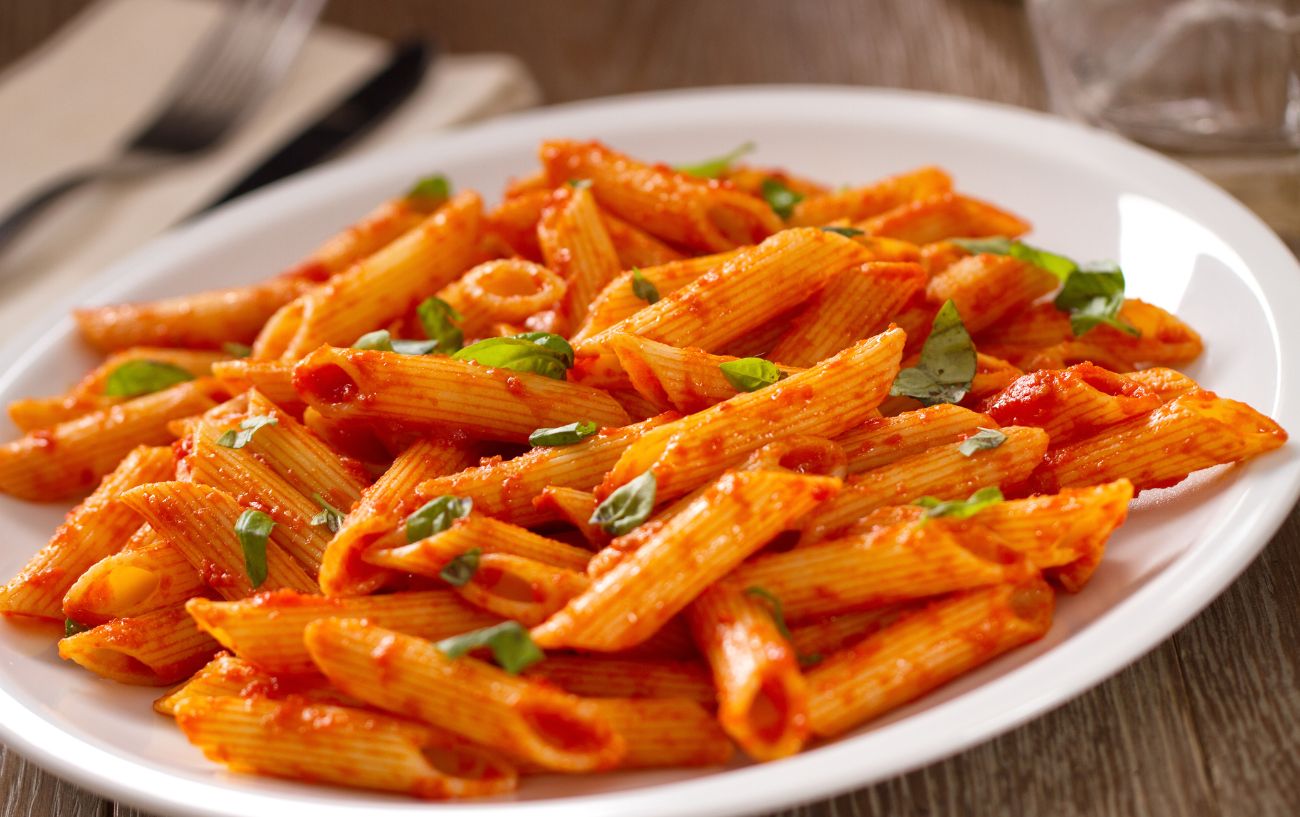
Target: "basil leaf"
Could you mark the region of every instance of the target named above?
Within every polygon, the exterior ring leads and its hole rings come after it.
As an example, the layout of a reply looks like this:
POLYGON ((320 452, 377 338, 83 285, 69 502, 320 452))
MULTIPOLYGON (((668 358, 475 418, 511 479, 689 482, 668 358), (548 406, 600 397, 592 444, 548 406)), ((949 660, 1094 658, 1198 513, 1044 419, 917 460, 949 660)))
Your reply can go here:
POLYGON ((734 163, 742 157, 756 149, 756 145, 752 142, 746 142, 724 155, 693 164, 678 165, 674 167, 677 172, 701 178, 716 178, 729 171, 734 163))
POLYGON ((1069 258, 1014 240, 1003 237, 994 237, 979 239, 949 239, 952 243, 973 254, 989 254, 1011 256, 1035 265, 1051 273, 1064 283, 1079 266, 1069 258))
POLYGON ((532 640, 527 630, 516 621, 506 621, 496 625, 445 639, 436 643, 436 648, 450 659, 456 659, 475 649, 486 647, 491 650, 494 661, 509 674, 515 675, 527 667, 544 659, 545 655, 532 640))
POLYGON ((472 498, 462 498, 448 495, 444 495, 431 500, 406 518, 406 536, 409 544, 447 530, 456 519, 466 517, 472 510, 473 502, 472 498))
POLYGON ((447 563, 439 573, 439 577, 454 587, 462 587, 470 581, 477 571, 479 564, 479 559, 482 553, 481 548, 474 548, 455 557, 447 563))
POLYGON ((144 359, 125 361, 107 375, 103 394, 112 397, 134 397, 154 393, 178 384, 195 379, 193 374, 183 368, 169 363, 144 359))
POLYGON ((1054 300, 1054 304, 1057 308, 1070 314, 1071 330, 1077 338, 1102 323, 1136 337, 1140 337, 1140 331, 1117 317, 1125 299, 1125 280, 1122 270, 1113 263, 1104 262, 1081 267, 1071 274, 1054 300))
POLYGON ((236 522, 235 532, 243 550, 247 574, 253 587, 260 587, 266 580, 268 575, 267 554, 267 543, 271 532, 276 523, 270 516, 258 510, 248 509, 243 512, 236 522))
POLYGON ((633 294, 638 298, 645 301, 649 304, 653 304, 659 301, 661 297, 655 285, 644 276, 639 268, 633 268, 632 285, 633 294))
POLYGON ((432 351, 450 355, 463 347, 464 339, 462 330, 453 324, 453 321, 463 321, 463 316, 445 301, 435 296, 431 296, 419 304, 416 310, 418 318, 428 339, 435 341, 436 345, 432 351))
POLYGON ((620 536, 634 529, 647 519, 653 510, 657 486, 657 481, 653 471, 649 470, 625 484, 610 494, 595 510, 589 520, 589 524, 598 525, 607 533, 613 536, 620 536))
POLYGON ((573 365, 574 355, 572 347, 560 336, 548 333, 525 333, 511 337, 488 338, 456 352, 453 359, 477 362, 487 366, 537 374, 559 380, 565 380, 567 369, 573 365))
POLYGON ((1007 438, 1005 434, 996 429, 977 427, 977 433, 968 437, 959 444, 958 449, 962 455, 969 457, 978 451, 992 449, 997 447, 1004 443, 1007 438))
POLYGON ((571 179, 567 181, 567 185, 575 189, 583 189, 590 188, 592 184, 592 180, 587 178, 579 178, 575 179, 571 179))
POLYGON ((1003 494, 997 486, 990 486, 978 490, 966 500, 957 500, 943 501, 931 496, 921 497, 913 503, 926 509, 925 518, 944 517, 958 519, 966 519, 987 508, 1003 501, 1003 494))
POLYGON ((596 423, 591 421, 578 421, 563 426, 547 428, 539 428, 531 433, 528 440, 530 445, 537 447, 550 447, 570 445, 575 444, 597 432, 598 427, 596 423))
POLYGON ((770 361, 760 358, 750 357, 719 363, 719 368, 729 383, 739 391, 752 392, 775 383, 781 379, 781 371, 770 361))
POLYGON ((333 506, 318 493, 312 493, 311 498, 322 510, 310 519, 311 526, 324 526, 332 533, 337 533, 341 528, 344 518, 344 514, 333 506))
POLYGON ((760 189, 761 195, 777 215, 783 219, 789 219, 795 206, 804 199, 804 195, 793 190, 776 178, 766 178, 761 182, 760 189))
POLYGON ((251 346, 234 342, 227 342, 222 345, 223 352, 233 358, 240 359, 246 358, 250 356, 252 352, 251 346))
POLYGON ((278 418, 268 415, 254 415, 241 422, 238 430, 231 429, 224 432, 217 440, 217 444, 232 449, 241 449, 251 442, 257 431, 266 426, 278 425, 278 418))
POLYGON ((361 336, 351 347, 360 350, 382 351, 410 355, 422 355, 431 353, 438 346, 438 342, 434 340, 396 340, 391 338, 391 333, 387 330, 377 330, 361 336))
MULTIPOLYGON (((788 641, 792 643, 793 638, 785 620, 781 601, 777 596, 761 586, 751 586, 744 589, 745 594, 759 599, 765 603, 779 633, 788 641)), ((809 655, 796 654, 796 659, 801 667, 812 666, 824 660, 822 655, 814 653, 809 655)))
POLYGON ((424 199, 434 202, 440 202, 450 197, 452 190, 451 184, 447 178, 439 173, 419 179, 408 191, 405 197, 424 199))
POLYGON ((864 230, 850 227, 828 226, 824 226, 819 229, 824 231, 834 233, 850 238, 865 234, 864 230))
POLYGON ((69 617, 65 619, 64 634, 65 638, 74 636, 81 633, 93 629, 92 626, 80 623, 69 617))
POLYGON ((434 340, 401 340, 395 339, 391 341, 392 351, 400 354, 417 356, 430 354, 438 348, 438 341, 434 340))
POLYGON ((977 361, 975 348, 953 301, 949 299, 936 314, 929 336, 923 345, 918 365, 900 371, 890 389, 890 395, 913 397, 926 406, 960 401, 969 390, 976 370, 977 361))

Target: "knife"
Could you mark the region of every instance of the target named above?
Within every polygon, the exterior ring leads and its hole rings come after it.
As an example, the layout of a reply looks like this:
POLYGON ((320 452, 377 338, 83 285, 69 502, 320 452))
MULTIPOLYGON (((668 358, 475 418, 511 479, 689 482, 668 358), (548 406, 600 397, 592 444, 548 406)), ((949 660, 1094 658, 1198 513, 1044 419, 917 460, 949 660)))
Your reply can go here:
POLYGON ((262 186, 317 164, 377 125, 417 88, 436 49, 431 44, 412 42, 396 47, 387 63, 348 95, 345 99, 287 142, 262 163, 201 210, 206 211, 262 186))

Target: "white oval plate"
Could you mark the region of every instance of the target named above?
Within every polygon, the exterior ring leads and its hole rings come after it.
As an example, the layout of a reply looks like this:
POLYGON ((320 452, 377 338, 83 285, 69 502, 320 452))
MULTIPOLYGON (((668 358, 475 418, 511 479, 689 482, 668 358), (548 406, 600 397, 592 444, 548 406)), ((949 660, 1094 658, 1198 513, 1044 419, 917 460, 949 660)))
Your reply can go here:
MULTIPOLYGON (((547 137, 597 137, 637 156, 672 162, 706 159, 751 138, 760 146, 752 161, 780 165, 835 184, 861 182, 930 162, 949 168, 963 191, 995 201, 1035 222, 1034 242, 1082 259, 1117 258, 1127 272, 1130 293, 1175 311, 1203 333, 1208 349, 1188 373, 1222 394, 1245 401, 1294 430, 1300 429, 1300 392, 1294 379, 1300 350, 1300 323, 1281 314, 1300 303, 1300 267, 1276 237, 1241 205, 1183 167, 1115 137, 1032 112, 942 97, 873 90, 779 87, 696 91, 616 99, 527 113, 327 167, 259 193, 166 236, 105 272, 70 304, 148 298, 258 280, 286 266, 331 233, 420 175, 437 170, 494 198, 507 178, 533 169, 537 143, 547 137)), ((1196 476, 1177 489, 1145 495, 1112 542, 1102 567, 1082 595, 1061 598, 1055 624, 1045 640, 1014 652, 842 740, 776 763, 729 769, 530 779, 513 799, 433 806, 446 815, 677 817, 765 812, 868 784, 952 754, 1030 719, 1084 691, 1152 648, 1209 603, 1261 551, 1300 493, 1300 460, 1289 446, 1245 466, 1196 476)), ((112 685, 57 659, 49 630, 0 624, 0 727, 5 742, 67 779, 156 813, 278 817, 296 810, 324 817, 427 812, 432 806, 378 795, 232 775, 204 761, 173 726, 148 708, 156 692, 112 685)), ((0 400, 60 391, 94 363, 61 310, 0 356, 13 363, 0 380, 0 400)), ((64 508, 33 506, 0 496, 5 535, 0 574, 11 576, 59 523, 64 508)))

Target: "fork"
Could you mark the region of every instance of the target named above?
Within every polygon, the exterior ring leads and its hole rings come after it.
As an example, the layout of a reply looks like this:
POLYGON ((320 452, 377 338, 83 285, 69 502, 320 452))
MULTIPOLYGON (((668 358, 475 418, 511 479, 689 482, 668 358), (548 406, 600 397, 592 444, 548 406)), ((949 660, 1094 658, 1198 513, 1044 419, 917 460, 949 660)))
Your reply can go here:
POLYGON ((108 160, 71 172, 36 191, 0 220, 0 251, 48 206, 68 192, 94 180, 125 177, 143 173, 215 146, 258 104, 286 73, 326 0, 243 0, 237 9, 227 14, 218 26, 201 41, 168 90, 156 114, 108 160))

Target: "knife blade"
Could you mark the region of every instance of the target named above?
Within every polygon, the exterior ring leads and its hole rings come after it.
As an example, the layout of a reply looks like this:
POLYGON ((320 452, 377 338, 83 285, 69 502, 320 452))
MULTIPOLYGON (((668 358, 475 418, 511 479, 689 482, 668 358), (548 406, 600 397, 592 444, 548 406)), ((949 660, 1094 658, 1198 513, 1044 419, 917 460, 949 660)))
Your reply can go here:
POLYGON ((347 97, 284 144, 264 161, 200 211, 206 211, 262 186, 312 166, 326 159, 377 125, 417 88, 436 49, 431 44, 412 42, 395 48, 390 58, 380 69, 352 91, 347 97))

